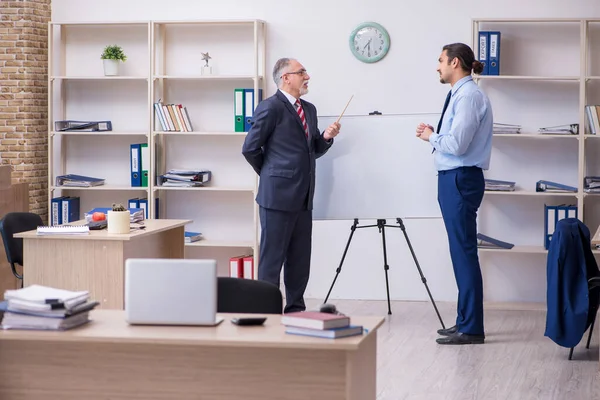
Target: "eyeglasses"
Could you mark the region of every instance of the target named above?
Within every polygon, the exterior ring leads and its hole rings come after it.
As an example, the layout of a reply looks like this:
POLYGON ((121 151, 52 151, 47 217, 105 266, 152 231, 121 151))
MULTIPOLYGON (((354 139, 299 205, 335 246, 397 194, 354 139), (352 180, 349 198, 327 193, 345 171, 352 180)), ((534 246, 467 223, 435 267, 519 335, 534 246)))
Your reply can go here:
POLYGON ((288 74, 295 74, 303 76, 308 76, 307 71, 304 69, 301 70, 293 72, 289 72, 282 74, 282 76, 288 74))

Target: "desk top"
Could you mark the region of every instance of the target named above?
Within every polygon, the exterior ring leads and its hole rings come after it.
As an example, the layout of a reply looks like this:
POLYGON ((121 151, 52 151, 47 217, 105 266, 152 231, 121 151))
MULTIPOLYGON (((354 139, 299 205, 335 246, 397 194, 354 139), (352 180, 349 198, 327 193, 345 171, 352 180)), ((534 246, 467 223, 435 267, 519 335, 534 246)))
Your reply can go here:
POLYGON ((0 330, 0 340, 16 340, 62 342, 85 342, 177 345, 273 348, 299 348, 333 350, 357 350, 366 337, 372 334, 384 321, 384 317, 364 316, 352 316, 351 320, 353 325, 361 325, 368 331, 362 335, 336 339, 328 339, 288 334, 285 333, 285 326, 281 324, 281 315, 218 314, 226 319, 216 327, 168 326, 132 326, 127 324, 124 310, 107 310, 97 309, 90 313, 91 322, 83 326, 66 331, 59 332, 53 331, 0 330), (260 316, 268 317, 263 326, 238 326, 231 323, 231 318, 239 317, 260 316))
MULTIPOLYGON (((63 235, 59 234, 45 235, 37 235, 36 230, 22 232, 14 235, 14 237, 30 239, 35 239, 50 240, 54 239, 85 240, 116 240, 125 241, 139 238, 154 234, 163 231, 183 226, 193 221, 191 220, 159 219, 148 219, 144 221, 145 229, 132 229, 129 234, 109 234, 107 229, 97 230, 90 230, 90 235, 63 235)), ((80 220, 72 223, 73 225, 80 224, 85 224, 85 220, 80 220)))

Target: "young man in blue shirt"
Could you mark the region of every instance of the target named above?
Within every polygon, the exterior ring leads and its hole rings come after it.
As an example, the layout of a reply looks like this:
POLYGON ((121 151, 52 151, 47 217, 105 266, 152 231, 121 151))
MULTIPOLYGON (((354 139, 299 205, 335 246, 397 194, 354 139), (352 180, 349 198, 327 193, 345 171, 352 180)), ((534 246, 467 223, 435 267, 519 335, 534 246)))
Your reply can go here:
POLYGON ((432 145, 436 168, 438 172, 438 200, 448 236, 450 253, 458 289, 458 300, 456 325, 450 328, 438 330, 438 334, 445 336, 436 340, 440 344, 481 344, 485 341, 483 314, 483 285, 477 249, 477 212, 483 198, 485 185, 483 171, 489 168, 492 141, 493 123, 492 109, 488 98, 472 79, 471 72, 482 73, 483 65, 476 60, 470 47, 462 43, 455 43, 444 46, 439 59, 438 71, 441 83, 450 83, 451 89, 447 96, 439 123, 435 132, 433 126, 422 123, 417 126, 416 136, 432 145))

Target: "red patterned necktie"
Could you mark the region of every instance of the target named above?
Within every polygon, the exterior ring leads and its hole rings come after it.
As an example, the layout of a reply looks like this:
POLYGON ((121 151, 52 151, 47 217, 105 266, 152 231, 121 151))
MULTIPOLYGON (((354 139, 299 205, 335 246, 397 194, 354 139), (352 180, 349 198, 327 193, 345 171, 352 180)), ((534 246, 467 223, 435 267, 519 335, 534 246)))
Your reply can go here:
POLYGON ((304 113, 303 109, 299 100, 298 101, 297 99, 295 104, 297 108, 297 112, 302 122, 303 127, 305 132, 306 137, 308 137, 308 129, 304 113))

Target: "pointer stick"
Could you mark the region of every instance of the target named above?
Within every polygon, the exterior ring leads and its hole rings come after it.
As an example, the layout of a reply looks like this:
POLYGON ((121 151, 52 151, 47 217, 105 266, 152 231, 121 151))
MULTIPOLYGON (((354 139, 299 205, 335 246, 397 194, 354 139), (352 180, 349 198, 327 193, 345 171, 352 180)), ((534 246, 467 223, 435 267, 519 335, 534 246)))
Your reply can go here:
POLYGON ((336 122, 336 123, 340 123, 339 122, 344 114, 345 111, 353 97, 353 95, 352 95, 341 114, 338 118, 336 122))

